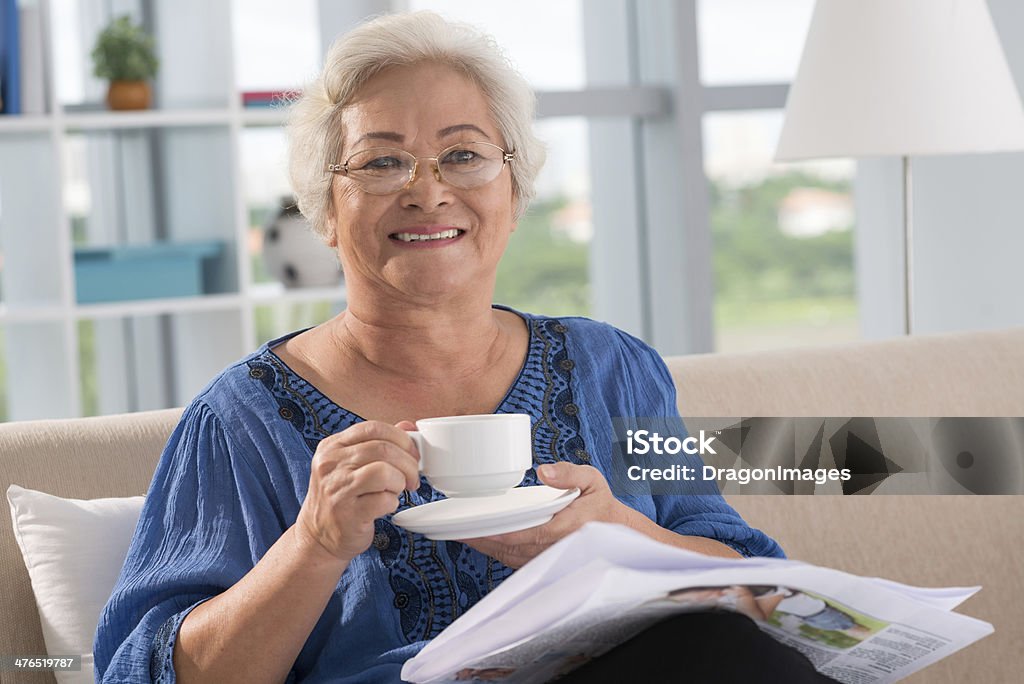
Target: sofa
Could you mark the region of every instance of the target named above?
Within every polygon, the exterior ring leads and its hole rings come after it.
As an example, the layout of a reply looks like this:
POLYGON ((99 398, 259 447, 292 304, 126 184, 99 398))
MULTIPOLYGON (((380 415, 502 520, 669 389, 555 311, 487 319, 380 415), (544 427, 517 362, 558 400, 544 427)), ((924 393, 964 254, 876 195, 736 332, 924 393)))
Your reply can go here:
MULTIPOLYGON (((914 683, 1019 682, 1024 668, 1024 609, 1024 496, 959 496, 926 494, 910 496, 787 496, 727 494, 728 501, 754 526, 766 530, 778 540, 791 558, 921 586, 984 586, 957 610, 995 625, 995 633, 906 680, 914 683)), ((666 359, 678 387, 679 408, 683 416, 1024 416, 1024 330, 1020 329, 913 337, 828 347, 752 353, 691 355, 666 359)), ((181 408, 142 413, 81 419, 0 424, 0 490, 12 484, 69 498, 125 497, 144 494, 164 444, 181 413, 181 408)), ((8 507, 4 505, 0 527, 0 654, 45 654, 41 624, 28 574, 14 536, 8 507)), ((52 674, 0 672, 0 683, 55 681, 52 674)))

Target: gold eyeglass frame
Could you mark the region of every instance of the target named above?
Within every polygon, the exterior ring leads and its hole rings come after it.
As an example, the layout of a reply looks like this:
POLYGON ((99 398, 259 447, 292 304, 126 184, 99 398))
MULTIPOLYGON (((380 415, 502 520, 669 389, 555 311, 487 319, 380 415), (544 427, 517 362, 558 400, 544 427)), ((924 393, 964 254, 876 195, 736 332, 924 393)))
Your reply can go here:
POLYGON ((349 164, 352 158, 357 155, 376 150, 387 150, 398 151, 413 157, 414 163, 409 172, 409 178, 402 186, 394 190, 380 193, 367 190, 359 181, 355 181, 360 188, 369 194, 384 196, 400 192, 410 187, 417 177, 420 160, 433 161, 433 172, 436 180, 460 189, 471 189, 485 185, 496 179, 507 164, 515 159, 515 151, 508 152, 501 147, 492 143, 484 141, 469 141, 454 144, 439 151, 436 156, 417 157, 406 150, 395 147, 379 147, 369 148, 353 153, 343 164, 331 163, 327 164, 327 171, 333 174, 349 175, 349 164), (502 153, 502 166, 492 179, 471 188, 463 188, 446 179, 440 169, 439 161, 447 152, 466 145, 486 145, 494 148, 502 153))

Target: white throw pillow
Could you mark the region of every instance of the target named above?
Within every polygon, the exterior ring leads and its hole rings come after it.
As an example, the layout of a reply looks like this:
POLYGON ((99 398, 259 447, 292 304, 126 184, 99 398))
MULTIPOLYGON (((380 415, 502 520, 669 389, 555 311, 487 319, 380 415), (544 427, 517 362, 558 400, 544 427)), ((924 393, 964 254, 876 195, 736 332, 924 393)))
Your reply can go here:
POLYGON ((89 500, 66 499, 12 485, 7 490, 15 536, 29 573, 40 616, 44 641, 49 655, 82 654, 82 672, 54 672, 60 684, 92 683, 94 679, 92 650, 94 635, 100 614, 111 593, 123 563, 142 508, 144 497, 112 498, 89 500))

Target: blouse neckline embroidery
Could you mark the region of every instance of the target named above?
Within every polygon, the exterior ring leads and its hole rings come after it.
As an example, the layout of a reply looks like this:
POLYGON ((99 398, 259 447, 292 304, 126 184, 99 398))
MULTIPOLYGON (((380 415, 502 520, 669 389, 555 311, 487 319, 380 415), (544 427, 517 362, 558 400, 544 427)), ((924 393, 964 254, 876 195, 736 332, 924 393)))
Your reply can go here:
MULTIPOLYGON (((304 385, 335 410, 352 418, 352 423, 365 422, 367 419, 335 402, 317 387, 293 369, 274 351, 275 347, 310 328, 306 328, 265 343, 256 353, 257 358, 264 359, 270 358, 279 371, 290 378, 294 384, 304 385)), ((496 305, 492 308, 508 311, 519 316, 527 327, 528 337, 527 350, 516 376, 496 406, 490 413, 508 413, 506 405, 518 385, 522 382, 524 375, 534 356, 541 351, 542 344, 534 329, 536 319, 532 316, 503 305, 496 305)), ((326 436, 333 433, 325 431, 318 425, 319 431, 326 436)), ((287 390, 290 383, 283 381, 287 390)))

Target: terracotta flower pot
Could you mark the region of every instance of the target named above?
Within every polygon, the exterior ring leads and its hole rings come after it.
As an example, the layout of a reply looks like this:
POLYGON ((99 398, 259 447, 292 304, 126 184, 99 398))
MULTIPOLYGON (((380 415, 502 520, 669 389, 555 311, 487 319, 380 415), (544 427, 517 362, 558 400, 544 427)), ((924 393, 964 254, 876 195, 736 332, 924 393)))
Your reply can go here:
POLYGON ((109 85, 107 97, 108 107, 112 110, 141 110, 150 108, 152 96, 150 84, 145 81, 112 81, 109 85))

